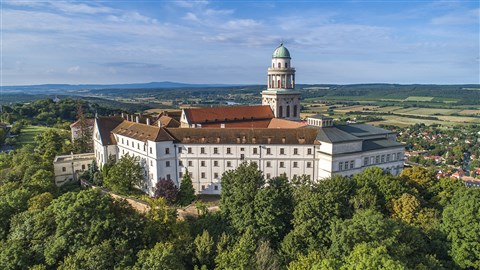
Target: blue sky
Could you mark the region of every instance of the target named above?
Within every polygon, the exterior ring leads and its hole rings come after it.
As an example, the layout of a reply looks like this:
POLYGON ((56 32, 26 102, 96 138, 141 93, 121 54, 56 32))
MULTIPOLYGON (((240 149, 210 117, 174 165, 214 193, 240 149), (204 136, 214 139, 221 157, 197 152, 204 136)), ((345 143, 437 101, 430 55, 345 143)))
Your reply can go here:
POLYGON ((270 64, 271 54, 282 39, 292 55, 292 65, 297 68, 297 83, 336 83, 340 84, 381 82, 392 83, 430 83, 443 84, 480 83, 479 1, 202 1, 15 1, 3 0, 1 9, 2 19, 2 85, 17 85, 53 83, 83 84, 90 83, 126 83, 160 81, 173 81, 191 83, 219 83, 264 84, 266 80, 266 69, 270 64))

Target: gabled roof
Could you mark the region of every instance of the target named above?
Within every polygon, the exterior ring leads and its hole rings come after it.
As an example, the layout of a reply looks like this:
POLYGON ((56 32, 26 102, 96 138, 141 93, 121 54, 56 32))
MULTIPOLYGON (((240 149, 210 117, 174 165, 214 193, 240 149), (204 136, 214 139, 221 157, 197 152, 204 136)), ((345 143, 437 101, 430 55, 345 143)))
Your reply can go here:
POLYGON ((167 130, 178 142, 186 144, 261 144, 320 144, 316 141, 317 129, 278 129, 258 128, 254 129, 246 128, 233 128, 229 129, 221 128, 171 128, 167 130))
POLYGON ((172 128, 178 127, 180 126, 180 122, 173 118, 168 116, 162 115, 152 124, 154 125, 158 125, 158 122, 159 120, 162 125, 162 127, 174 127, 172 128))
MULTIPOLYGON (((95 121, 96 120, 92 118, 89 118, 85 119, 86 124, 91 127, 93 127, 95 121)), ((77 121, 71 124, 70 127, 71 128, 78 127, 76 126, 80 127, 80 120, 77 120, 77 121)))
POLYGON ((98 130, 100 135, 100 139, 102 143, 102 145, 111 145, 116 144, 115 138, 112 136, 111 131, 121 123, 126 120, 121 117, 113 116, 111 117, 98 117, 95 119, 97 127, 98 130))
POLYGON ((298 128, 303 127, 307 125, 305 122, 300 122, 283 119, 275 118, 274 118, 270 120, 268 127, 269 128, 298 128))
POLYGON ((143 124, 134 122, 125 121, 117 126, 111 133, 124 136, 145 142, 148 140, 157 142, 164 141, 173 141, 174 139, 165 129, 157 126, 143 124))
POLYGON ((275 117, 269 105, 258 105, 256 106, 234 106, 228 107, 206 108, 198 108, 184 109, 183 111, 187 119, 189 124, 199 124, 217 122, 244 121, 262 119, 271 119, 275 117))
POLYGON ((340 125, 334 126, 337 128, 343 131, 358 137, 370 136, 375 135, 379 135, 390 134, 394 133, 394 132, 381 128, 377 127, 367 124, 360 123, 358 124, 344 125, 340 125))

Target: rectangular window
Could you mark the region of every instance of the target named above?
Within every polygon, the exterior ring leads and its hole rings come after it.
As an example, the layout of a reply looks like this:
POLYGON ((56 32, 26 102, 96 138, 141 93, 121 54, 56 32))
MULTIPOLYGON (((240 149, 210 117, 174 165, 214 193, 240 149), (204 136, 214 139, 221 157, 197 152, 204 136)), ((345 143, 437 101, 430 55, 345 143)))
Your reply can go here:
POLYGON ((126 143, 128 147, 129 145, 129 141, 127 139, 126 143))
POLYGON ((269 148, 265 149, 267 150, 267 154, 270 155, 271 153, 271 149, 269 148))
POLYGON ((339 162, 339 171, 342 171, 343 169, 343 162, 339 162))
POLYGON ((240 157, 241 160, 244 160, 245 159, 245 155, 243 154, 241 154, 240 157))
POLYGON ((182 178, 183 176, 183 172, 179 172, 179 178, 182 178))
POLYGON ((294 168, 298 168, 298 162, 293 162, 293 166, 294 168))
POLYGON ((385 155, 381 155, 381 163, 384 163, 385 161, 385 155))
POLYGON ((367 166, 369 162, 369 158, 367 157, 365 157, 364 160, 364 166, 367 166))
POLYGON ((245 151, 245 148, 241 147, 243 148, 240 148, 240 151, 245 151))
POLYGON ((310 148, 307 149, 307 154, 310 155, 312 154, 312 149, 310 148))
POLYGON ((201 161, 201 167, 205 167, 206 166, 205 163, 206 165, 205 161, 201 161))
POLYGON ((204 190, 206 189, 204 184, 203 186, 202 184, 201 189, 204 190))
POLYGON ((257 154, 258 149, 255 147, 253 149, 253 154, 257 154))
POLYGON ((266 162, 266 167, 271 167, 271 162, 269 161, 266 162))
POLYGON ((170 154, 170 148, 165 148, 165 155, 166 155, 170 154))
POLYGON ((284 162, 280 162, 280 166, 278 167, 282 168, 286 167, 284 166, 284 162))
POLYGON ((232 167, 231 162, 229 161, 227 161, 227 167, 232 167))
POLYGON ((380 156, 376 156, 375 158, 375 162, 376 164, 380 163, 380 156))
POLYGON ((284 148, 280 148, 280 155, 285 155, 285 151, 284 148))
POLYGON ((215 185, 214 188, 214 190, 218 190, 218 185, 215 185))
POLYGON ((192 154, 192 148, 190 147, 188 147, 188 154, 192 154))
POLYGON ((137 149, 140 149, 140 143, 137 144, 137 149))
POLYGON ((218 163, 219 165, 218 161, 214 161, 214 167, 218 167, 219 166, 218 163))
POLYGON ((218 173, 214 173, 214 178, 218 178, 219 174, 218 176, 218 173))
POLYGON ((193 161, 188 161, 188 166, 191 167, 193 166, 193 161))
POLYGON ((395 160, 396 156, 397 155, 393 154, 391 156, 392 161, 395 161, 396 159, 395 160))
POLYGON ((401 158, 401 153, 399 153, 401 152, 397 153, 397 160, 400 160, 401 158))
POLYGON ((170 161, 166 161, 166 167, 170 167, 170 161))
POLYGON ((267 173, 266 176, 267 179, 270 179, 271 177, 270 173, 267 173))
POLYGON ((154 161, 150 160, 150 166, 153 166, 153 162, 154 161))
POLYGON ((296 155, 298 155, 298 148, 294 148, 293 150, 293 154, 296 155))
POLYGON ((205 154, 205 148, 203 147, 201 147, 200 152, 201 154, 205 154))
POLYGON ((154 153, 153 152, 153 150, 151 146, 149 149, 150 150, 150 154, 154 153))
POLYGON ((311 168, 312 165, 311 162, 307 162, 307 168, 311 168))
POLYGON ((354 167, 354 161, 350 161, 350 169, 353 169, 354 167))
POLYGON ((85 165, 84 164, 81 166, 83 171, 84 169, 85 171, 85 165))
POLYGON ((180 147, 178 149, 178 153, 182 153, 183 149, 184 148, 180 147))
POLYGON ((62 172, 66 172, 66 167, 62 167, 62 172))
POLYGON ((171 180, 171 175, 169 174, 167 174, 166 177, 167 180, 171 180))
POLYGON ((386 156, 386 161, 389 162, 390 160, 390 156, 392 155, 388 154, 386 156))
POLYGON ((201 173, 201 177, 202 179, 206 178, 206 173, 204 172, 201 173))
POLYGON ((183 161, 179 160, 179 166, 183 166, 183 161))
POLYGON ((213 152, 214 154, 218 154, 218 149, 216 146, 214 149, 213 147, 213 152))
POLYGON ((227 154, 231 154, 231 148, 227 148, 226 151, 227 154))

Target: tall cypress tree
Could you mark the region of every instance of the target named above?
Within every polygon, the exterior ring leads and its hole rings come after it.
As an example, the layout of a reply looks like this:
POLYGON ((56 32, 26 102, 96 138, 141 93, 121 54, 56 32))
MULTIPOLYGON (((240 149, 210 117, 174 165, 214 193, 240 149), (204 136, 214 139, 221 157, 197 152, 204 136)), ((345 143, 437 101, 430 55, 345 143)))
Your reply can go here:
POLYGON ((178 201, 180 205, 184 206, 188 205, 195 200, 195 190, 194 190, 192 181, 189 173, 188 169, 183 176, 179 191, 179 201, 178 201))

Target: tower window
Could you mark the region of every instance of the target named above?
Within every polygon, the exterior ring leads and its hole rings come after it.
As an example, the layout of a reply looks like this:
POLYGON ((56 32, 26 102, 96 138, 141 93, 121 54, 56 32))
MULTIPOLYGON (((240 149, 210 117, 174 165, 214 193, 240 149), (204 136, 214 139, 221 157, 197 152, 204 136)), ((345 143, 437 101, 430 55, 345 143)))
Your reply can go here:
POLYGON ((281 118, 283 117, 283 106, 279 106, 279 114, 278 112, 279 118, 281 118))
POLYGON ((286 110, 286 117, 290 117, 290 107, 291 106, 287 105, 286 110))
POLYGON ((278 68, 281 68, 281 63, 278 63, 278 68))
POLYGON ((288 63, 285 63, 285 68, 288 68, 288 63))
POLYGON ((296 104, 295 106, 294 104, 293 111, 293 117, 297 117, 297 109, 298 109, 296 104))

